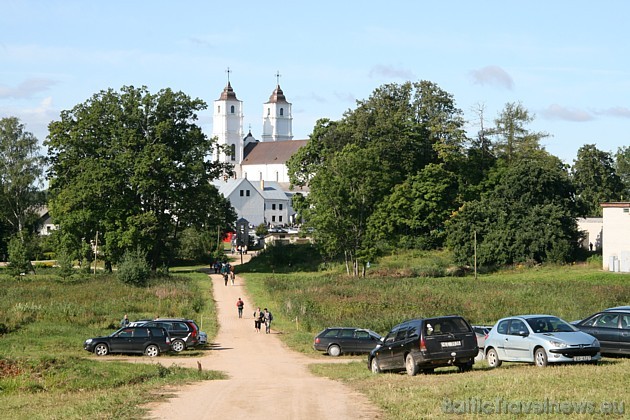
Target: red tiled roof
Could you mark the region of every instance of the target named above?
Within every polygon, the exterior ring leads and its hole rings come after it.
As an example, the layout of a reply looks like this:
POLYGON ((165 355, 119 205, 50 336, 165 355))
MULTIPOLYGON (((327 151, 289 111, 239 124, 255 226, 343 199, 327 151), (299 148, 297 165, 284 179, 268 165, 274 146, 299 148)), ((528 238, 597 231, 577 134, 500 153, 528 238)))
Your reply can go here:
POLYGON ((283 164, 300 148, 306 144, 308 140, 289 140, 285 141, 265 142, 256 142, 248 144, 245 148, 244 153, 245 156, 242 165, 268 164, 283 164))

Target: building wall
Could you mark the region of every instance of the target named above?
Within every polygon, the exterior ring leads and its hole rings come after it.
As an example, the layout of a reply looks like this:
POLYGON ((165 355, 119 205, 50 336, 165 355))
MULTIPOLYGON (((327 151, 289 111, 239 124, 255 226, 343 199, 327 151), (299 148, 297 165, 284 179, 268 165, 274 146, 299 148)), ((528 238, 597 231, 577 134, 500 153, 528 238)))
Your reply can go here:
POLYGON ((601 251, 603 238, 603 218, 581 218, 577 220, 578 230, 586 235, 580 245, 583 248, 587 250, 597 251, 601 251))
POLYGON ((630 272, 630 203, 608 203, 603 205, 603 230, 605 234, 603 238, 603 269, 610 271, 619 271, 630 272))
POLYGON ((238 188, 232 192, 228 198, 237 213, 237 219, 242 218, 246 219, 250 224, 257 225, 264 223, 264 199, 254 187, 245 182, 238 188), (249 196, 247 195, 247 191, 249 191, 249 196), (243 195, 241 195, 241 191, 243 191, 243 195))
POLYGON ((262 179, 266 181, 273 181, 283 183, 288 183, 290 182, 286 165, 282 164, 258 164, 254 165, 242 165, 242 176, 252 182, 260 181, 262 173, 262 179))

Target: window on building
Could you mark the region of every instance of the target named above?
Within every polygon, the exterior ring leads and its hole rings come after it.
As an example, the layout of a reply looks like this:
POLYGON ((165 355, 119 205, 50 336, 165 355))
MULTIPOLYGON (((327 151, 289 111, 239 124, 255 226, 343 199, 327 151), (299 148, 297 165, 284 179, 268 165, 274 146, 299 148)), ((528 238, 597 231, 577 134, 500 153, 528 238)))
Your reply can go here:
POLYGON ((275 176, 276 174, 276 182, 279 182, 279 172, 276 171, 275 176))
POLYGON ((233 104, 231 107, 231 114, 234 114, 235 112, 235 108, 233 104))
POLYGON ((279 216, 279 222, 282 222, 283 221, 283 217, 281 216, 279 216))
POLYGON ((283 108, 280 108, 280 116, 283 116, 283 108))
POLYGON ((246 190, 246 196, 249 197, 250 195, 250 190, 246 190))
POLYGON ((279 204, 279 210, 282 211, 283 209, 283 204, 279 204))
POLYGON ((244 195, 244 190, 240 190, 240 196, 243 197, 244 195))
POLYGON ((217 113, 220 113, 221 111, 221 109, 220 104, 217 108, 217 113))
POLYGON ((272 222, 275 222, 276 220, 275 221, 276 217, 277 216, 272 216, 272 222))
POLYGON ((272 210, 276 210, 276 205, 274 202, 272 205, 272 210))
POLYGON ((269 107, 267 110, 267 112, 268 110, 267 115, 270 116, 270 111, 271 111, 269 107))
POLYGON ((235 146, 236 145, 232 144, 230 150, 231 156, 231 160, 234 161, 235 159, 235 146))

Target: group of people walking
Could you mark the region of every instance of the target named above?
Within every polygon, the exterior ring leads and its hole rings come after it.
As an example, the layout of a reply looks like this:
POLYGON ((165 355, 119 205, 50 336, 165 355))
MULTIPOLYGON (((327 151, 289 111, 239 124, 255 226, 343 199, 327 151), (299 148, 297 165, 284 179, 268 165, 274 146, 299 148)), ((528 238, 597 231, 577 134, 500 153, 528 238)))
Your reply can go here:
POLYGON ((222 263, 217 261, 213 263, 211 267, 214 271, 215 274, 220 274, 223 276, 225 285, 226 287, 228 284, 228 280, 231 280, 231 285, 234 286, 235 282, 235 277, 234 266, 227 262, 222 263))
MULTIPOLYGON (((271 312, 265 307, 262 311, 259 306, 253 314, 255 331, 258 333, 260 333, 262 325, 265 324, 265 332, 270 335, 271 328, 271 324, 273 320, 273 316, 271 312)), ((244 303, 240 297, 236 303, 238 311, 238 317, 242 318, 244 303)))

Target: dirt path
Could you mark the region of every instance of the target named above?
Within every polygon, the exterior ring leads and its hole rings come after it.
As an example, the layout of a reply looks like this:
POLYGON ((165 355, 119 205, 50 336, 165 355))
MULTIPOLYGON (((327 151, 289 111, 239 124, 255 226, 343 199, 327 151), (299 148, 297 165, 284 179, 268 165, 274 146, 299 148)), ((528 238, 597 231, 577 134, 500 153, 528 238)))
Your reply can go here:
POLYGON ((149 414, 152 419, 274 419, 372 419, 381 417, 379 411, 369 403, 366 397, 351 390, 341 383, 311 375, 306 366, 314 360, 285 348, 272 327, 272 334, 264 334, 264 324, 261 333, 255 332, 252 314, 254 310, 245 292, 242 278, 237 277, 235 285, 226 287, 220 275, 211 275, 217 307, 220 328, 212 349, 202 358, 181 358, 173 359, 174 364, 196 368, 199 361, 203 369, 223 371, 230 377, 226 380, 207 381, 186 386, 174 392, 174 396, 165 402, 153 405, 149 414), (246 302, 243 318, 239 320, 235 303, 240 296, 246 302))

